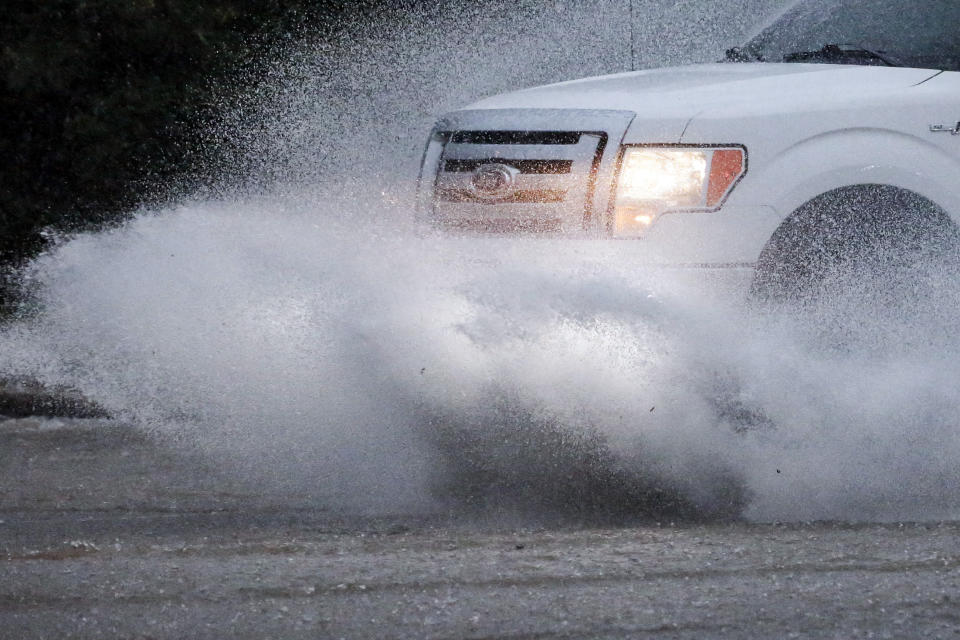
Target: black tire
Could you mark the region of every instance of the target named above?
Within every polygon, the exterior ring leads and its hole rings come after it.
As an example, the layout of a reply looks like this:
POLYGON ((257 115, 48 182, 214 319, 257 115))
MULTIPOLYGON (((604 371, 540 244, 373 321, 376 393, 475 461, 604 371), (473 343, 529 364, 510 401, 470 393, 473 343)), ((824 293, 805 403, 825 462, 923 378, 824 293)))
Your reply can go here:
POLYGON ((773 235, 759 257, 752 286, 753 299, 767 302, 794 302, 819 299, 827 289, 856 289, 859 282, 880 280, 890 284, 886 294, 907 293, 915 289, 919 269, 935 265, 939 268, 954 267, 960 254, 960 233, 946 212, 933 203, 911 192, 884 185, 861 185, 828 192, 808 202, 786 219, 773 235))

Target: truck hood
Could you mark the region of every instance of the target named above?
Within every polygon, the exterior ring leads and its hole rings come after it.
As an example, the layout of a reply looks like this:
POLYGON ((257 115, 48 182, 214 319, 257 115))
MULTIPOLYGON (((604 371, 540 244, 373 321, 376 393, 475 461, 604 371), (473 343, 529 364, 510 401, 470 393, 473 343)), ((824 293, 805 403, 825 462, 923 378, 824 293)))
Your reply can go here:
POLYGON ((689 120, 708 109, 714 117, 726 111, 743 114, 746 106, 747 111, 787 109, 813 101, 850 100, 851 96, 862 97, 906 88, 924 81, 938 72, 927 69, 832 65, 824 64, 720 63, 714 64, 666 68, 589 78, 532 88, 491 97, 472 105, 470 109, 508 109, 527 108, 627 110, 636 113, 638 120, 651 119, 689 120))

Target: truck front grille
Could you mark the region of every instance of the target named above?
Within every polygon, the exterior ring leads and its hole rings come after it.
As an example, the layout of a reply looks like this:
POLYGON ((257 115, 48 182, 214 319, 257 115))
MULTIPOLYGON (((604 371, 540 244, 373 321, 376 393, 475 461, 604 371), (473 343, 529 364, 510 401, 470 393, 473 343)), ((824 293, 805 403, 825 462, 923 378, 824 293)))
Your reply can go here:
POLYGON ((433 141, 443 147, 439 151, 431 206, 434 220, 443 226, 490 231, 543 230, 563 231, 586 228, 591 221, 593 196, 599 166, 607 140, 607 133, 592 131, 555 131, 456 130, 435 132, 433 141), (503 173, 504 187, 496 190, 483 189, 478 173, 491 170, 503 173))

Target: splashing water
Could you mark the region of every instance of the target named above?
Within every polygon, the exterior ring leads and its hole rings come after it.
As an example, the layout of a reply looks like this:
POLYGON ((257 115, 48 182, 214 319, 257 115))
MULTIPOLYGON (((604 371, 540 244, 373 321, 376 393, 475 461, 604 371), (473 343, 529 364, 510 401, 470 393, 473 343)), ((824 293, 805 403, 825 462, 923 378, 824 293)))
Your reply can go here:
MULTIPOLYGON (((409 204, 418 146, 436 104, 457 104, 470 93, 543 79, 554 53, 544 54, 537 69, 497 68, 455 93, 448 88, 465 67, 440 65, 446 45, 480 36, 519 53, 532 45, 514 42, 518 33, 540 33, 528 22, 494 18, 471 28, 444 23, 442 47, 413 25, 365 42, 370 56, 337 62, 297 57, 259 97, 260 133, 248 140, 246 172, 260 194, 187 202, 160 212, 143 212, 122 229, 76 237, 34 262, 27 275, 37 291, 37 313, 0 332, 0 370, 76 387, 118 417, 142 428, 177 437, 262 482, 349 509, 513 509, 599 515, 746 516, 760 520, 955 518, 960 494, 960 389, 960 340, 943 328, 960 295, 959 284, 931 271, 929 303, 857 320, 865 343, 836 349, 822 334, 854 311, 833 303, 803 318, 754 310, 722 295, 707 296, 681 274, 644 267, 631 244, 528 238, 462 238, 416 233, 409 204), (341 143, 319 141, 325 132, 341 143)), ((611 54, 596 55, 550 73, 610 71, 611 54)), ((244 131, 247 115, 231 120, 232 132, 244 131)), ((525 19, 544 15, 528 7, 525 19)))

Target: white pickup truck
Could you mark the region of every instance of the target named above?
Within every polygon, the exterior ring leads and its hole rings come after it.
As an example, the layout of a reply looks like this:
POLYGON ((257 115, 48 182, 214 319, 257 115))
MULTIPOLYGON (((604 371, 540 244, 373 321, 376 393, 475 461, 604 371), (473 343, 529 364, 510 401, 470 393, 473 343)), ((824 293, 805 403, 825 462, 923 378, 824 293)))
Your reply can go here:
POLYGON ((721 63, 660 69, 576 80, 492 97, 442 117, 430 136, 421 171, 420 212, 431 224, 442 228, 487 233, 521 233, 638 239, 638 250, 651 264, 726 269, 746 277, 757 294, 791 298, 813 289, 827 274, 871 260, 877 264, 900 257, 957 253, 960 216, 960 0, 809 0, 798 3, 721 63))

